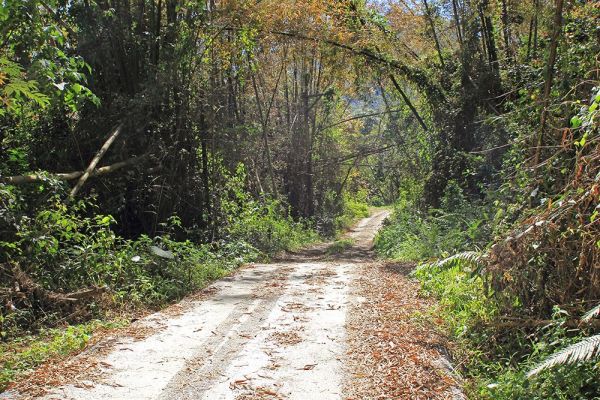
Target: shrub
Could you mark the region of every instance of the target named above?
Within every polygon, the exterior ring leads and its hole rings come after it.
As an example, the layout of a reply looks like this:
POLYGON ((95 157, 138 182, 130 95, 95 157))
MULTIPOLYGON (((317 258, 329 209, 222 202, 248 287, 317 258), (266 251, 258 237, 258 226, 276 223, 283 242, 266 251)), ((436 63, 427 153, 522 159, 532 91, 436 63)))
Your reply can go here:
POLYGON ((486 225, 488 218, 486 206, 469 202, 464 196, 461 189, 455 184, 450 182, 447 193, 442 200, 442 208, 423 212, 415 205, 414 196, 402 196, 395 205, 393 213, 384 227, 376 237, 375 244, 378 254, 388 258, 406 261, 419 261, 436 257, 444 257, 451 254, 483 245, 488 239, 490 234, 486 225))
POLYGON ((581 362, 573 366, 558 366, 550 370, 544 370, 534 377, 528 378, 526 373, 561 348, 573 343, 580 343, 582 332, 578 330, 568 329, 566 322, 570 316, 563 310, 555 308, 552 322, 538 328, 504 328, 496 322, 500 314, 500 305, 488 294, 482 277, 474 272, 472 257, 455 257, 451 262, 426 264, 416 269, 414 276, 421 282, 424 292, 438 298, 438 307, 432 311, 436 317, 442 319, 446 330, 456 344, 455 353, 468 379, 466 389, 469 398, 496 400, 539 399, 600 399, 600 386, 597 381, 599 363, 581 362))
POLYGON ((308 221, 294 221, 283 203, 277 200, 266 197, 255 199, 245 188, 246 172, 244 166, 239 164, 235 174, 229 177, 225 186, 225 192, 221 202, 225 222, 224 235, 227 242, 236 243, 245 242, 267 255, 284 250, 292 250, 317 240, 318 236, 310 227, 308 221))

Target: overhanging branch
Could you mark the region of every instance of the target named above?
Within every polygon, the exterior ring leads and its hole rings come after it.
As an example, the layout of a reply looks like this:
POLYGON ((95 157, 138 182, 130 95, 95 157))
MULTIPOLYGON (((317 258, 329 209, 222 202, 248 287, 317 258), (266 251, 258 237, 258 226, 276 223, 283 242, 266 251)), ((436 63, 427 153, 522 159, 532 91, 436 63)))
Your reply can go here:
MULTIPOLYGON (((330 39, 314 37, 306 35, 300 32, 290 31, 268 30, 267 31, 259 30, 259 32, 288 37, 301 40, 327 44, 333 47, 340 48, 373 61, 381 65, 391 68, 422 89, 430 102, 445 102, 445 97, 441 89, 437 86, 431 83, 425 73, 419 70, 413 68, 401 62, 366 48, 357 48, 353 46, 330 39)), ((223 27, 222 30, 236 32, 244 30, 240 27, 223 27)))

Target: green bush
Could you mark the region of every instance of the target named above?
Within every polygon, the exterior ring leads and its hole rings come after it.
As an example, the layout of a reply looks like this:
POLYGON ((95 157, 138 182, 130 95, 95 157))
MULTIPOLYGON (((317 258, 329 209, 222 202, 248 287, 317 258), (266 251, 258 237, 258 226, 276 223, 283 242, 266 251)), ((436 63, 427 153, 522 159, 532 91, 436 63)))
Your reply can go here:
POLYGON ((225 240, 232 243, 238 243, 245 242, 267 255, 281 251, 295 249, 318 240, 318 236, 315 231, 311 229, 308 221, 294 222, 284 204, 277 200, 266 197, 257 199, 245 190, 246 172, 244 167, 241 163, 234 174, 228 177, 221 202, 221 206, 224 216, 224 224, 225 240))
POLYGON ((167 234, 153 239, 143 235, 136 240, 125 240, 117 236, 110 227, 115 221, 111 216, 97 215, 88 218, 85 213, 91 205, 81 202, 68 206, 56 199, 51 205, 41 211, 33 218, 23 217, 18 227, 17 239, 9 253, 9 260, 18 264, 37 282, 49 290, 67 292, 91 286, 108 287, 117 298, 146 304, 155 305, 177 298, 209 281, 219 277, 239 264, 256 259, 258 252, 247 243, 237 244, 218 243, 213 245, 174 241, 167 234), (151 251, 158 248, 170 253, 168 258, 151 251))
POLYGON ((482 280, 478 275, 472 276, 471 272, 465 270, 460 264, 449 268, 443 268, 426 264, 416 269, 414 275, 421 283, 425 293, 435 296, 439 301, 440 312, 454 337, 461 337, 469 334, 476 324, 492 321, 497 314, 497 310, 493 302, 488 299, 485 294, 485 288, 482 280))
POLYGON ((469 398, 491 400, 600 399, 600 385, 597 380, 599 363, 587 362, 572 366, 563 366, 544 371, 532 378, 527 378, 526 373, 556 350, 579 340, 583 332, 566 328, 565 322, 569 315, 562 310, 556 308, 552 323, 533 331, 509 330, 510 335, 495 326, 499 311, 492 297, 487 296, 483 280, 479 275, 474 275, 465 263, 455 262, 447 269, 434 264, 426 264, 416 269, 414 275, 420 282, 425 293, 438 298, 438 306, 432 311, 436 317, 443 320, 445 329, 456 345, 456 357, 467 380, 466 391, 469 398))
POLYGON ((363 199, 359 196, 355 197, 345 196, 343 204, 343 210, 342 214, 335 218, 335 225, 336 231, 347 229, 353 225, 358 219, 369 217, 369 208, 365 199, 363 199))
POLYGON ((376 251, 383 257, 406 261, 419 261, 436 257, 444 257, 464 250, 476 248, 487 242, 490 234, 487 224, 488 218, 486 206, 467 201, 461 190, 455 183, 450 181, 440 209, 432 209, 427 212, 420 211, 414 200, 414 195, 403 194, 394 206, 394 211, 386 224, 376 237, 375 244, 376 251))

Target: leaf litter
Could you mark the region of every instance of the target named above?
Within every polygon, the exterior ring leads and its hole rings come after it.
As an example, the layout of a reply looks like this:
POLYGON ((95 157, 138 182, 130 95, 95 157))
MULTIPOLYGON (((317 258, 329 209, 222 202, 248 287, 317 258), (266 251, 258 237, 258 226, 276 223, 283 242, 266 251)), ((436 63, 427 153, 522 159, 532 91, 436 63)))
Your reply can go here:
POLYGON ((440 349, 444 349, 448 344, 445 338, 439 334, 433 322, 424 322, 416 316, 425 312, 432 306, 432 300, 419 295, 419 283, 407 276, 411 269, 411 265, 384 263, 362 264, 354 285, 355 295, 363 301, 353 303, 350 307, 346 325, 348 336, 348 349, 346 357, 347 380, 345 400, 380 399, 461 399, 458 378, 450 372, 439 367, 442 356, 440 349))

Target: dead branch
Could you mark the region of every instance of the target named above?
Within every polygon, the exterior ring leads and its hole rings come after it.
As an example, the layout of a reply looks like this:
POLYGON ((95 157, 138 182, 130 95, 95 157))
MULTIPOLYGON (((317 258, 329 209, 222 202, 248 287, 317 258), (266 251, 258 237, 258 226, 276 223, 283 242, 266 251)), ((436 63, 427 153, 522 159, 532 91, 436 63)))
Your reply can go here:
POLYGON ((80 302, 86 300, 96 298, 109 290, 104 287, 92 287, 69 293, 61 293, 52 291, 44 288, 39 284, 34 281, 31 277, 16 264, 13 264, 11 270, 14 283, 9 295, 13 298, 25 298, 31 296, 50 308, 56 308, 67 304, 80 302))
POLYGON ((123 124, 119 124, 113 131, 100 149, 94 157, 82 175, 79 180, 70 193, 70 197, 73 198, 85 183, 95 169, 97 165, 101 159, 122 131, 123 124))
MULTIPOLYGON (((4 177, 0 177, 0 183, 15 185, 38 182, 48 178, 48 177, 60 180, 67 181, 76 179, 80 177, 84 174, 84 171, 72 171, 74 172, 62 173, 52 173, 47 176, 42 174, 32 174, 4 177)), ((108 174, 128 166, 134 165, 148 158, 150 154, 145 154, 145 155, 134 157, 127 160, 98 168, 91 172, 90 177, 93 177, 108 174)))

